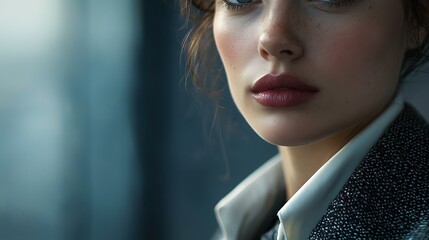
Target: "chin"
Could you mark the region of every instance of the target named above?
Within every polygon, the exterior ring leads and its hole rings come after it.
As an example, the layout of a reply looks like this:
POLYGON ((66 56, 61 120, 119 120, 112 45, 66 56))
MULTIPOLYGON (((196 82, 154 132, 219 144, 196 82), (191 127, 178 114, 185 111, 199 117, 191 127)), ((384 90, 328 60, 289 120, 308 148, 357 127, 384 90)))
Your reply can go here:
POLYGON ((276 131, 256 131, 256 132, 262 139, 271 144, 279 146, 284 146, 293 147, 306 145, 316 141, 321 138, 318 136, 310 136, 304 132, 302 131, 294 131, 280 130, 276 129, 276 131))

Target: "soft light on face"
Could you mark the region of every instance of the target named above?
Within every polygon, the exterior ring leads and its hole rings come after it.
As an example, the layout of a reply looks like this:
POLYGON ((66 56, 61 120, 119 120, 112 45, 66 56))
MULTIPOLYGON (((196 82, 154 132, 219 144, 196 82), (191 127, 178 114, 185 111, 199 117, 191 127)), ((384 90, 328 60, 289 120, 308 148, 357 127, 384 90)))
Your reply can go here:
POLYGON ((292 146, 308 144, 347 131, 353 131, 365 125, 384 110, 394 97, 398 84, 401 64, 407 47, 407 38, 402 0, 337 0, 330 2, 326 0, 299 1, 283 0, 226 0, 217 3, 213 29, 216 45, 225 68, 231 93, 238 108, 252 128, 265 140, 277 145, 292 146), (259 103, 252 92, 252 87, 256 81, 267 74, 275 75, 286 74, 318 89, 317 93, 306 101, 290 107, 267 107, 259 103))

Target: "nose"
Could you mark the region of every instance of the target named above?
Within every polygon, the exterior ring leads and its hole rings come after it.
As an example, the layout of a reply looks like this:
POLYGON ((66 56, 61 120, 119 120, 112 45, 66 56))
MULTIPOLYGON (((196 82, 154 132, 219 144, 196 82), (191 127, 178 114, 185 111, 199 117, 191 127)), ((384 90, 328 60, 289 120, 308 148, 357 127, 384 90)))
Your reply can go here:
POLYGON ((296 34, 302 27, 299 22, 287 13, 292 11, 282 10, 284 11, 278 11, 270 14, 265 18, 262 26, 262 30, 259 37, 258 50, 261 57, 268 61, 294 61, 300 58, 303 54, 304 50, 302 42, 297 38, 296 34))

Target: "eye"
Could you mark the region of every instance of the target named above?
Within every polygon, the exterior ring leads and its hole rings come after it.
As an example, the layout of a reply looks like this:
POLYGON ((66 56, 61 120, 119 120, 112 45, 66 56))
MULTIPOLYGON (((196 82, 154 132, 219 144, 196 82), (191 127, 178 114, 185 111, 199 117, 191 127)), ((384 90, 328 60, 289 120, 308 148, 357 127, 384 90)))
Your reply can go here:
POLYGON ((314 3, 319 5, 319 8, 324 9, 343 8, 349 7, 356 3, 359 0, 310 0, 310 2, 314 2, 314 3))
POLYGON ((231 4, 238 4, 236 5, 241 4, 249 4, 253 2, 255 0, 225 0, 223 1, 231 4))
POLYGON ((245 7, 247 7, 256 3, 258 3, 262 0, 219 0, 220 3, 229 10, 239 10, 245 7))

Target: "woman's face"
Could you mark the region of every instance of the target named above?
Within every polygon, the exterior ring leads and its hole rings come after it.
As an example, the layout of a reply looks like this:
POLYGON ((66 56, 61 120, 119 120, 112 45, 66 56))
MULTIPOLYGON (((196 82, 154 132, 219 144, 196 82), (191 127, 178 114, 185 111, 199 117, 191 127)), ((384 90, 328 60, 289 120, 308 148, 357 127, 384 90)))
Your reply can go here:
POLYGON ((409 48, 402 1, 397 0, 231 0, 217 1, 213 28, 216 45, 225 68, 232 97, 238 108, 252 128, 265 140, 277 145, 288 146, 302 145, 362 127, 383 111, 394 97, 397 88, 401 65, 405 51, 409 48))

